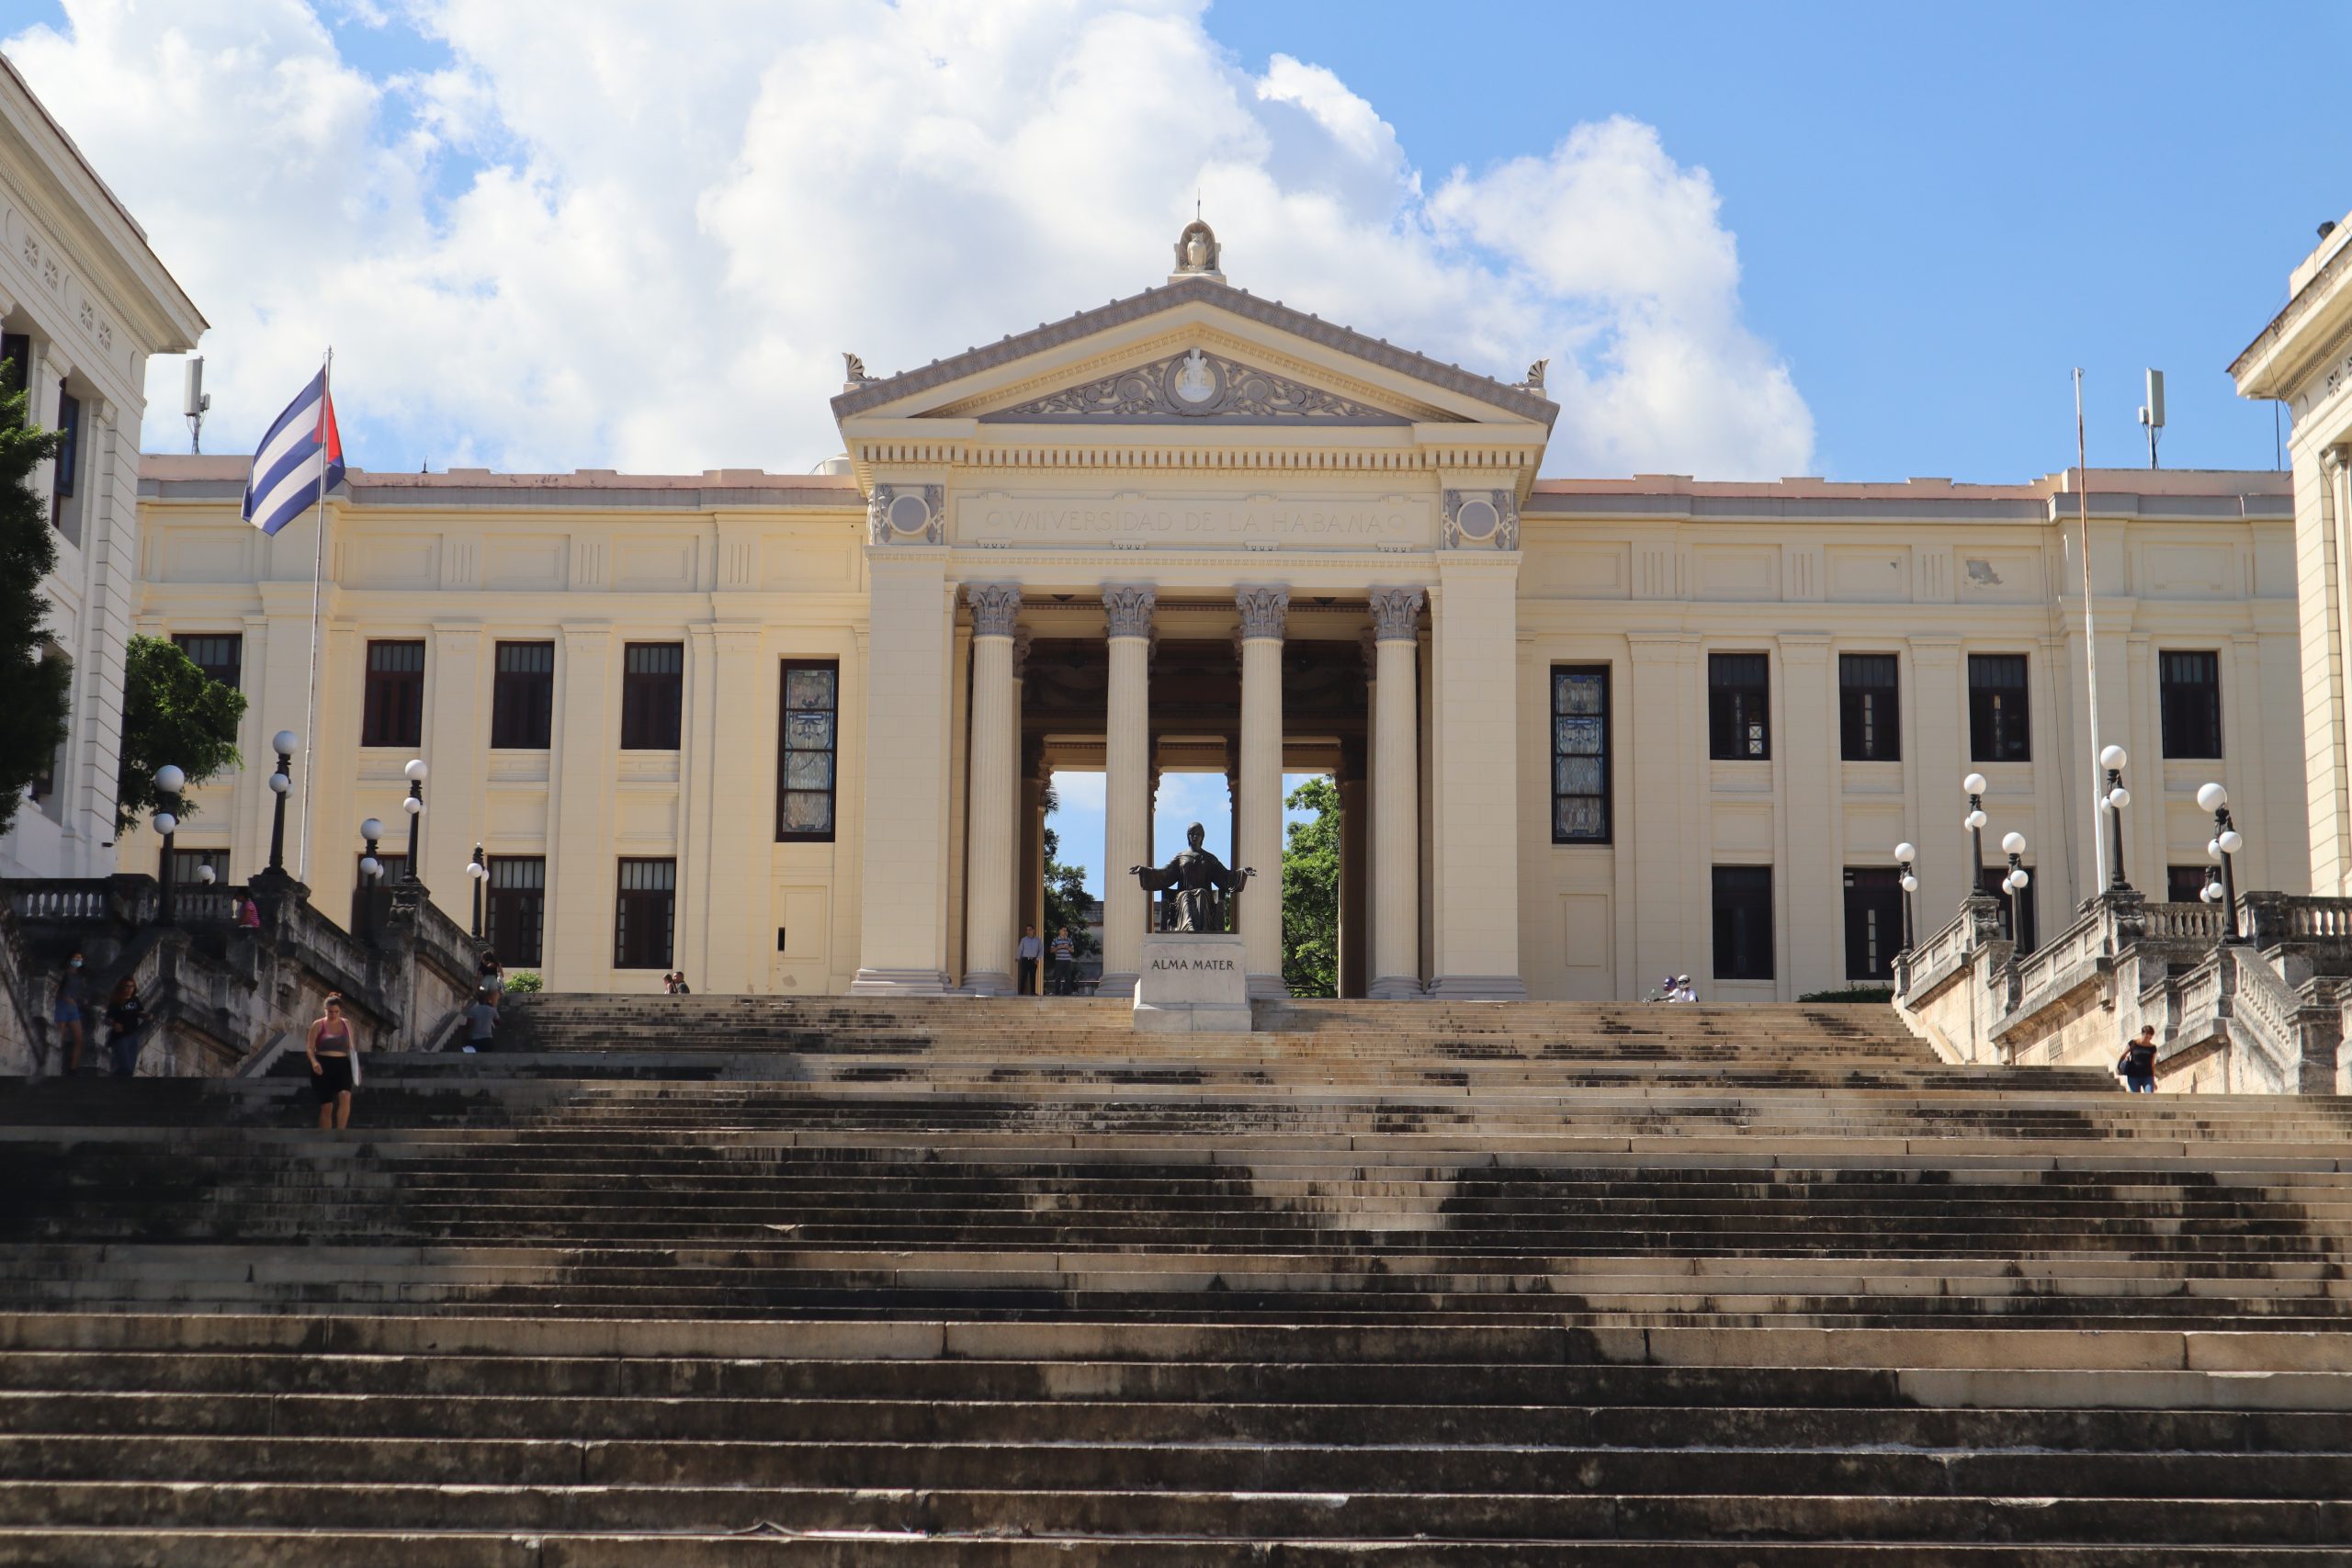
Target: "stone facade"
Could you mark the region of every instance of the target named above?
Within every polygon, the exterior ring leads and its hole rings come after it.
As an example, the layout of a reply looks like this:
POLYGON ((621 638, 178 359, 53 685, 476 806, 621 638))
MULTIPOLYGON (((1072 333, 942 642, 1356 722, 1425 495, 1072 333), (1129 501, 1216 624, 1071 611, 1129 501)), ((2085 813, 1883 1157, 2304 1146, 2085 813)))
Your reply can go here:
MULTIPOLYGON (((1891 972, 1893 928, 1849 944, 1849 869, 1874 887, 1899 840, 1919 844, 1919 929, 1939 927, 1968 890, 1962 775, 1985 772, 1992 838, 2022 829, 2044 931, 2095 890, 2075 508, 2086 485, 2104 715, 2132 761, 2125 865, 2143 887, 2205 862, 2198 784, 2226 782, 2247 836, 2239 886, 2307 890, 2294 504, 2285 475, 2115 470, 2006 486, 1536 479, 1555 409, 1537 392, 1444 366, 1188 271, 1166 286, 898 377, 859 378, 835 401, 848 471, 797 479, 719 469, 697 477, 355 474, 329 502, 320 750, 304 875, 327 908, 349 894, 362 817, 394 820, 409 756, 432 761, 423 874, 447 898, 476 845, 539 878, 537 966, 560 988, 651 989, 672 966, 708 991, 897 993, 1006 988, 1020 924, 1035 918, 1039 780, 1057 767, 1107 771, 1107 843, 1065 845, 1066 859, 1109 868, 1105 973, 1114 989, 1138 964, 1147 903, 1119 872, 1146 858, 1153 787, 1168 771, 1227 774, 1238 829, 1220 857, 1260 871, 1238 904, 1253 992, 1276 991, 1282 773, 1330 770, 1359 822, 1345 831, 1343 972, 1372 996, 1636 998, 1663 973, 1690 973, 1708 999, 1785 999, 1891 972), (370 643, 422 648, 421 716, 411 739, 368 745, 370 643), (2207 756, 2165 756, 2164 655, 2193 653, 2219 695, 2207 756), (2011 660, 2003 756, 1978 758, 1969 716, 1978 656, 2011 660), (632 733, 652 646, 674 648, 675 744, 632 733), (525 678, 501 670, 517 644, 542 647, 548 720, 530 735, 503 728, 525 678), (1848 654, 1883 661, 1872 738, 1856 756, 1848 654), (1739 972, 1716 975, 1718 919, 1734 883, 1747 888, 1739 972), (1737 746, 1724 757, 1724 672, 1753 671, 1737 746), (821 715, 786 709, 795 680, 829 694, 821 715), (666 947, 629 946, 650 918, 668 921, 666 947)), ((141 474, 142 628, 244 637, 250 752, 303 709, 311 539, 308 518, 267 540, 235 520, 243 460, 151 457, 141 474)), ((265 849, 269 802, 259 769, 213 792, 181 843, 226 850, 239 876, 265 849)))
POLYGON ((97 876, 116 870, 114 822, 125 645, 139 595, 136 491, 147 359, 192 348, 206 324, 147 245, 145 236, 5 60, 0 58, 0 321, 40 425, 71 430, 70 455, 42 465, 31 485, 51 506, 57 535, 57 566, 42 582, 54 652, 74 661, 68 735, 46 782, 0 841, 0 876, 97 876))

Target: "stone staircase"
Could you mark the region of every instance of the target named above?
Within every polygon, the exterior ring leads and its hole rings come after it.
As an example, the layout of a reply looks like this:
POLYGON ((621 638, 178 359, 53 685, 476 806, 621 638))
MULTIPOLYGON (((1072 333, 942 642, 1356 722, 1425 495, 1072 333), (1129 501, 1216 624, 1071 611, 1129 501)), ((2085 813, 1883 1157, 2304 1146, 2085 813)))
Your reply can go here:
POLYGON ((1262 1007, 1252 1036, 1137 1036, 1108 1001, 550 998, 522 1004, 498 1053, 372 1058, 351 1134, 317 1134, 300 1078, 0 1084, 0 1564, 1145 1564, 2144 1565, 2352 1563, 2352 1100, 2121 1095, 2102 1072, 1945 1066, 1881 1009, 1303 1003, 1262 1007))

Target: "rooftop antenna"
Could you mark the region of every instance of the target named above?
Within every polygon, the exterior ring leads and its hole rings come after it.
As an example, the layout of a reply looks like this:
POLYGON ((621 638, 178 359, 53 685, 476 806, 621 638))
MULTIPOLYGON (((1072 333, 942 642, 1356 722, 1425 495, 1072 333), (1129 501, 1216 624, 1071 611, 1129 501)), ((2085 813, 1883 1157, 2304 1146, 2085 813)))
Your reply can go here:
POLYGON ((193 355, 186 362, 184 411, 190 431, 192 454, 200 455, 200 431, 203 418, 210 404, 211 399, 203 389, 204 356, 193 355))
POLYGON ((2158 443, 2165 420, 2164 388, 2164 373, 2158 369, 2151 368, 2146 371, 2146 403, 2138 410, 2138 421, 2147 431, 2149 457, 2149 468, 2153 470, 2158 468, 2158 443))

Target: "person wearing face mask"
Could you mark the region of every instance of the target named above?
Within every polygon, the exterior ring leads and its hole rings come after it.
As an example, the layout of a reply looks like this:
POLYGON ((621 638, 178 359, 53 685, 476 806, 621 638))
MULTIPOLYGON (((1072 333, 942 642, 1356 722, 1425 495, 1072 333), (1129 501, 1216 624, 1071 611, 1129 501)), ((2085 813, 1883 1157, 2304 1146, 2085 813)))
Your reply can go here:
POLYGON ((88 983, 84 974, 85 959, 81 952, 74 952, 57 982, 51 1020, 57 1027, 60 1048, 65 1053, 63 1071, 68 1077, 77 1073, 85 1031, 85 1016, 88 1001, 88 983))

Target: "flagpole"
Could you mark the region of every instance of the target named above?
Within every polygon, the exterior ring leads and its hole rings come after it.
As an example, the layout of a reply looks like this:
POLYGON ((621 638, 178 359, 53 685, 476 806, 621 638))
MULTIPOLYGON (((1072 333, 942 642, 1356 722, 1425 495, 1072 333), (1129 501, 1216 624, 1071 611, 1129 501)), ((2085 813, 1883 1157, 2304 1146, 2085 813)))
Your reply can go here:
POLYGON ((308 852, 311 840, 313 760, 315 743, 320 641, 320 614, 325 516, 327 455, 325 447, 331 416, 332 346, 325 351, 322 367, 322 395, 317 434, 320 444, 318 482, 315 516, 314 563, 310 624, 309 671, 303 763, 302 819, 297 863, 297 880, 308 882, 308 852))
POLYGON ((2086 634, 2086 649, 2090 740, 2088 756, 2093 784, 2091 829, 2095 861, 2094 897, 2104 895, 2108 889, 2106 834, 2100 830, 2100 807, 2105 793, 2098 761, 2101 749, 2097 667, 2096 633, 2087 513, 2087 468, 2082 390, 2083 370, 2075 367, 2074 376, 2077 442, 2076 484, 2079 547, 2086 634))

